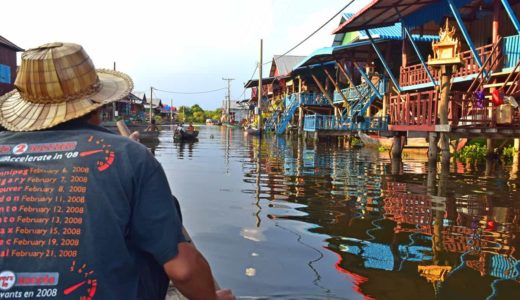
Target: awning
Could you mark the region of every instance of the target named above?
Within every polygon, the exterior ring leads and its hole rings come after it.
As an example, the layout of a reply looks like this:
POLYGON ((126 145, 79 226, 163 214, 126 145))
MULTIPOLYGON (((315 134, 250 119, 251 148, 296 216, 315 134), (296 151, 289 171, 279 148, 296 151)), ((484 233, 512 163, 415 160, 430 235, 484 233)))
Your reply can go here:
MULTIPOLYGON (((431 21, 434 21, 440 25, 444 16, 451 15, 451 13, 447 2, 442 0, 373 0, 351 18, 346 21, 334 30, 333 34, 349 32, 364 29, 392 25, 400 21, 401 15, 406 25, 410 27, 414 27, 422 25, 431 21)), ((472 2, 476 2, 479 0, 453 0, 456 7, 460 8, 472 2)))

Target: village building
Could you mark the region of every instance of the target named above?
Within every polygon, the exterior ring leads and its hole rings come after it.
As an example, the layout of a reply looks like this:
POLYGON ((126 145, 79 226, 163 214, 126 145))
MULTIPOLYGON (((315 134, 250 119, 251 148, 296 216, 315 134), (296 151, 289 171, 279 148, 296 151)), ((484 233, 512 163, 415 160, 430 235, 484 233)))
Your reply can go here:
POLYGON ((0 35, 0 96, 14 89, 14 83, 16 78, 17 64, 17 52, 25 51, 24 50, 0 35))

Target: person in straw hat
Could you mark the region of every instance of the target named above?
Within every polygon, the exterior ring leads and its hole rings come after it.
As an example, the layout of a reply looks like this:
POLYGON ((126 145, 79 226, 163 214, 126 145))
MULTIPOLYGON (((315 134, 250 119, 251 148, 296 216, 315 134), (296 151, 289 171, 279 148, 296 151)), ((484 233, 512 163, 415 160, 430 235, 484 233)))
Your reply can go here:
POLYGON ((15 84, 16 89, 0 98, 0 124, 8 130, 0 133, 0 292, 13 298, 50 297, 57 299, 164 299, 169 277, 180 291, 191 299, 235 299, 230 290, 215 290, 210 267, 202 255, 185 238, 182 232, 182 222, 177 200, 172 196, 166 176, 160 164, 144 146, 125 137, 118 136, 99 126, 99 108, 126 96, 134 88, 131 79, 123 73, 107 70, 96 70, 90 58, 80 45, 68 43, 50 43, 24 52, 15 84))

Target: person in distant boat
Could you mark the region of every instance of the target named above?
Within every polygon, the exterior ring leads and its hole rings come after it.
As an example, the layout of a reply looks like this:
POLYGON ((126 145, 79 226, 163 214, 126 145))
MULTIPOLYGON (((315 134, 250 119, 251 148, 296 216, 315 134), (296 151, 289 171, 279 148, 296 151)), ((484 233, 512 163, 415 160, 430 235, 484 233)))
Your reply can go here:
POLYGON ((172 195, 168 181, 162 166, 145 146, 100 127, 103 106, 126 97, 133 88, 132 80, 125 74, 110 70, 97 70, 81 45, 66 43, 52 43, 24 51, 15 83, 16 89, 0 97, 0 125, 8 129, 0 134, 0 178, 10 186, 0 189, 0 220, 7 220, 0 223, 0 294, 18 298, 35 297, 36 287, 54 300, 79 299, 111 300, 165 299, 170 279, 188 299, 235 300, 231 290, 216 290, 210 266, 203 256, 183 233, 182 217, 177 199, 172 195), (2 199, 15 199, 20 205, 2 199), (10 241, 22 241, 26 244, 18 244, 10 241))
POLYGON ((159 129, 157 125, 156 124, 156 120, 152 118, 151 123, 145 130, 146 131, 159 131, 159 129))
POLYGON ((190 133, 194 132, 194 130, 195 130, 192 122, 190 122, 188 127, 187 128, 187 132, 191 132, 190 133))

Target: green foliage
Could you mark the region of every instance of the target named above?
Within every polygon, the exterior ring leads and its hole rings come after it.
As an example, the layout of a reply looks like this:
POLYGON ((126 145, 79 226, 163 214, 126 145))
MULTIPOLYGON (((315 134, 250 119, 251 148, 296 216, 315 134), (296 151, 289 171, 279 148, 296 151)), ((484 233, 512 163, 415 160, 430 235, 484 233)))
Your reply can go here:
POLYGON ((485 160, 487 151, 487 146, 479 143, 470 143, 463 148, 458 152, 457 152, 453 155, 460 160, 473 162, 478 161, 485 160))
POLYGON ((362 146, 362 142, 359 138, 355 137, 353 137, 351 141, 351 146, 354 147, 358 147, 362 146))
POLYGON ((513 156, 519 151, 516 151, 513 145, 510 145, 510 146, 503 148, 502 154, 502 158, 506 161, 509 162, 513 161, 513 156))

